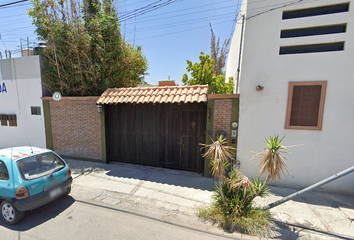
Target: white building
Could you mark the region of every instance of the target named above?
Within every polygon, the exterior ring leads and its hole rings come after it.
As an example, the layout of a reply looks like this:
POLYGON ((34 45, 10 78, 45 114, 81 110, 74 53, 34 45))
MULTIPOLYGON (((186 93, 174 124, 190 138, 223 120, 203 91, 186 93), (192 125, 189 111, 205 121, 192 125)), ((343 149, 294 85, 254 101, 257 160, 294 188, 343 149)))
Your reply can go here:
POLYGON ((0 113, 1 117, 0 132, 0 149, 10 147, 29 145, 40 147, 46 147, 45 129, 42 100, 42 91, 40 61, 40 56, 25 57, 0 60, 0 113))
MULTIPOLYGON (((240 93, 239 131, 237 157, 241 162, 241 172, 250 177, 256 177, 259 170, 257 161, 248 161, 252 155, 250 151, 258 151, 265 147, 264 138, 276 134, 286 136, 283 145, 302 145, 289 149, 291 155, 286 156, 292 162, 288 164, 290 175, 282 180, 280 185, 294 187, 306 187, 354 165, 352 150, 354 143, 354 95, 352 91, 354 87, 354 10, 353 1, 333 0, 314 1, 310 0, 297 1, 281 0, 244 0, 241 9, 231 46, 226 68, 226 78, 233 76, 235 80, 239 80, 235 92, 240 93), (255 90, 259 84, 263 90, 255 90), (239 56, 241 44, 242 50, 239 56), (238 65, 240 70, 238 76, 238 65)), ((354 194, 354 172, 322 187, 324 190, 354 194)))

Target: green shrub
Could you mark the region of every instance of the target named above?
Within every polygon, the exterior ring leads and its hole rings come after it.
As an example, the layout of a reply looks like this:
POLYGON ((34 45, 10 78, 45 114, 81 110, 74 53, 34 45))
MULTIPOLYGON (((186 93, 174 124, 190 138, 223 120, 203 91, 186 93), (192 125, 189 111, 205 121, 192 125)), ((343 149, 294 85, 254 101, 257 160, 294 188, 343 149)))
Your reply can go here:
MULTIPOLYGON (((261 188, 265 181, 260 181, 259 178, 252 181, 236 170, 233 170, 229 179, 226 179, 221 185, 222 191, 226 204, 225 206, 222 200, 220 188, 217 184, 212 197, 212 203, 208 206, 200 207, 198 208, 199 212, 198 216, 205 219, 211 220, 217 223, 222 227, 227 228, 233 231, 236 231, 253 235, 263 235, 269 233, 270 217, 270 213, 266 210, 255 207, 253 203, 254 196, 261 188)), ((264 197, 268 195, 269 188, 266 186, 261 191, 259 195, 260 197, 264 197)))

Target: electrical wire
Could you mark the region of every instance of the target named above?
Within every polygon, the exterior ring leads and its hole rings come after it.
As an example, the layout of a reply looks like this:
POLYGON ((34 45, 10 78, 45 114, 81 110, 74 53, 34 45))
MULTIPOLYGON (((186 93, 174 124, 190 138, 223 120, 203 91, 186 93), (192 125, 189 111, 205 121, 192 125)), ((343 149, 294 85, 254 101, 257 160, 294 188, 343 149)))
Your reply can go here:
POLYGON ((0 8, 12 5, 25 2, 28 2, 30 0, 20 0, 18 1, 9 3, 0 5, 0 8))
MULTIPOLYGON (((139 32, 140 31, 145 31, 159 29, 169 27, 174 27, 189 24, 192 22, 195 23, 199 22, 204 21, 207 19, 212 20, 224 18, 230 15, 234 15, 233 11, 232 13, 222 14, 217 15, 209 17, 206 17, 194 19, 172 23, 165 24, 152 26, 148 27, 141 28, 135 29, 139 32)), ((133 32, 131 31, 133 30, 129 31, 127 32, 133 32)))
MULTIPOLYGON (((183 30, 179 31, 172 32, 163 34, 157 35, 141 38, 135 39, 138 40, 148 39, 152 38, 165 36, 173 34, 185 32, 198 29, 202 28, 209 27, 209 24, 207 24, 205 25, 193 28, 183 30)), ((217 22, 219 23, 213 23, 213 25, 216 25, 228 22, 230 22, 230 20, 226 20, 228 21, 217 22)), ((131 41, 133 40, 129 40, 127 41, 131 41)))
MULTIPOLYGON (((224 7, 223 7, 211 9, 209 9, 201 11, 194 12, 182 14, 171 16, 166 17, 158 18, 142 21, 135 22, 138 23, 143 23, 153 21, 167 19, 171 18, 184 16, 193 14, 204 13, 206 12, 218 10, 227 8, 231 8, 236 6, 238 5, 232 5, 224 7)), ((136 24, 134 23, 128 23, 130 24, 126 24, 129 25, 136 24)))
MULTIPOLYGON (((122 20, 120 21, 124 21, 135 18, 136 16, 140 16, 147 13, 169 5, 176 2, 180 1, 182 0, 166 0, 168 1, 155 5, 150 4, 146 6, 124 14, 119 17, 122 20)), ((159 0, 155 3, 162 1, 163 0, 159 0)))

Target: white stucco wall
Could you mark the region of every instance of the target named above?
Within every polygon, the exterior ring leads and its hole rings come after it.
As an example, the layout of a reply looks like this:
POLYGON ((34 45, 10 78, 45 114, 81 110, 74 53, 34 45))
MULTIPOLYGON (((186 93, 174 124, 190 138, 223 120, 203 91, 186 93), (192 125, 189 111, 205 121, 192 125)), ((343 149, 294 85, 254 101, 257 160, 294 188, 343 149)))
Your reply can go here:
MULTIPOLYGON (((242 63, 242 53, 241 56, 240 56, 241 38, 241 33, 243 38, 244 36, 243 32, 242 34, 242 28, 245 29, 246 21, 243 21, 243 16, 246 11, 247 4, 246 0, 242 1, 242 2, 236 23, 235 28, 230 46, 230 49, 228 54, 227 63, 226 61, 225 75, 226 79, 233 77, 235 85, 234 88, 234 93, 239 93, 239 88, 237 85, 240 78, 240 74, 238 79, 237 75, 237 71, 240 57, 241 59, 240 63, 241 61, 242 63)), ((242 45, 245 44, 243 40, 242 45)), ((241 69, 240 67, 240 72, 241 74, 241 69)))
MULTIPOLYGON (((252 154, 249 150, 258 151, 265 147, 264 138, 276 134, 286 136, 283 145, 301 145, 288 150, 293 154, 286 156, 292 162, 288 164, 290 175, 282 181, 279 185, 294 187, 305 187, 354 165, 354 159, 352 154, 354 126, 354 96, 352 92, 354 85, 354 7, 352 1, 349 12, 336 14, 286 20, 282 20, 282 14, 283 10, 304 8, 344 2, 335 0, 307 1, 267 12, 272 7, 284 5, 289 0, 272 0, 260 2, 256 0, 249 0, 247 9, 240 86, 240 109, 238 147, 237 157, 241 162, 241 172, 250 177, 256 177, 259 170, 258 162, 249 160, 252 154), (289 81, 327 81, 327 85, 322 130, 318 131, 300 130, 285 130, 285 122, 289 81), (280 39, 280 30, 284 29, 324 25, 337 23, 348 23, 346 33, 284 39, 280 39), (315 43, 332 42, 345 41, 344 51, 285 55, 279 55, 279 46, 315 43), (257 84, 264 86, 264 91, 256 91, 257 84), (266 12, 257 16, 260 12, 266 12)), ((322 187, 326 190, 354 194, 354 173, 353 173, 322 187)))
POLYGON ((9 126, 0 126, 0 148, 29 145, 40 147, 46 147, 44 121, 42 101, 39 97, 42 97, 42 91, 40 69, 40 61, 39 56, 26 57, 0 60, 0 82, 1 86, 6 85, 7 92, 0 91, 0 114, 17 114, 17 127, 9 126), (31 115, 31 106, 39 106, 41 109, 41 115, 31 115))

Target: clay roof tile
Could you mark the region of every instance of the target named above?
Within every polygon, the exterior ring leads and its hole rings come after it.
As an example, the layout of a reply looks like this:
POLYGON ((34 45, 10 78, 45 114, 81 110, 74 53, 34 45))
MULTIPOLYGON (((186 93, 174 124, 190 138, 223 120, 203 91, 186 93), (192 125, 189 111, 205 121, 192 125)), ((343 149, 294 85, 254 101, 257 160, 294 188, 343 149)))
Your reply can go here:
POLYGON ((207 101, 208 85, 196 85, 194 86, 173 86, 151 87, 122 88, 108 88, 101 96, 97 101, 96 104, 106 104, 129 103, 163 103, 198 102, 198 103, 207 101))

